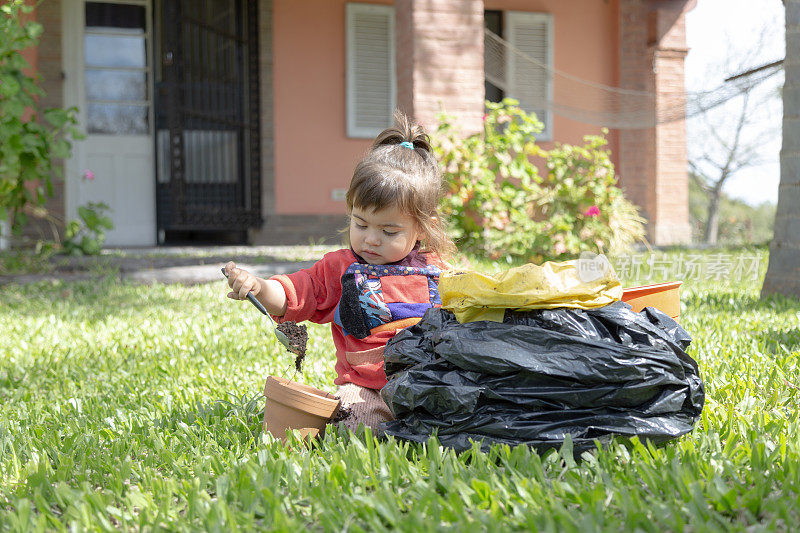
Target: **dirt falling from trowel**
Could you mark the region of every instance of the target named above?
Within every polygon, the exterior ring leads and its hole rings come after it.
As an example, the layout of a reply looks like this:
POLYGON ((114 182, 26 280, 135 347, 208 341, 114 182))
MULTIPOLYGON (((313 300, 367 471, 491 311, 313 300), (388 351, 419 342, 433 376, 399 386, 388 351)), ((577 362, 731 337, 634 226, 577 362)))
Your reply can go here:
POLYGON ((278 325, 277 329, 283 333, 288 339, 291 345, 297 349, 295 364, 296 371, 302 373, 302 366, 306 353, 306 349, 308 338, 307 328, 306 325, 299 325, 292 321, 287 321, 278 325))

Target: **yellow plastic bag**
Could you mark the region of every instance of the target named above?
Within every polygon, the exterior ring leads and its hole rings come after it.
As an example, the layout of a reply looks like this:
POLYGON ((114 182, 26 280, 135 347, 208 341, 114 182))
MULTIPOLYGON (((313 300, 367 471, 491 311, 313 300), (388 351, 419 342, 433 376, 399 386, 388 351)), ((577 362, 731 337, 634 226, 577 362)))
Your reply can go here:
POLYGON ((528 264, 493 275, 470 271, 459 271, 443 272, 440 277, 439 290, 443 308, 453 312, 460 323, 482 320, 502 322, 505 309, 521 310, 544 309, 563 307, 589 309, 605 306, 621 299, 622 286, 610 264, 606 263, 607 267, 579 276, 578 262, 586 259, 561 262, 547 262, 541 265, 528 264))

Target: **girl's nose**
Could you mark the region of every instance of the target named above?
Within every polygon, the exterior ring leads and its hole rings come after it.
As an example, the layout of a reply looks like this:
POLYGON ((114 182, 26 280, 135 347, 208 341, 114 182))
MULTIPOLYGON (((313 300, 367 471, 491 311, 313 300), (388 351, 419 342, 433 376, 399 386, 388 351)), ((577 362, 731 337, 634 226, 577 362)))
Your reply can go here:
POLYGON ((369 231, 366 236, 365 239, 366 244, 367 244, 371 246, 378 246, 380 243, 380 239, 379 235, 375 232, 369 231))

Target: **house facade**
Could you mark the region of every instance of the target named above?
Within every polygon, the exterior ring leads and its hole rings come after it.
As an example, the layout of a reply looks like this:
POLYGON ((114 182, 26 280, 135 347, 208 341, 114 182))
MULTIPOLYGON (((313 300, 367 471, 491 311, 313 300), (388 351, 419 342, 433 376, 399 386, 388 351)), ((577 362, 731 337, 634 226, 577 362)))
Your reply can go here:
MULTIPOLYGON (((377 132, 390 123, 392 109, 398 107, 432 129, 440 109, 456 116, 465 132, 480 130, 485 98, 516 97, 544 120, 543 147, 559 142, 578 143, 586 133, 599 133, 603 124, 584 122, 545 104, 565 89, 561 80, 578 75, 588 86, 615 87, 654 96, 645 112, 657 117, 660 106, 674 106, 683 96, 683 62, 686 55, 684 13, 693 7, 693 0, 376 0, 363 3, 340 0, 43 0, 34 14, 46 30, 33 58, 43 79, 46 106, 76 106, 87 138, 76 143, 49 206, 51 212, 74 219, 78 206, 91 202, 108 203, 116 227, 106 237, 110 246, 149 246, 201 237, 211 241, 285 244, 336 239, 345 223, 344 194, 353 170, 377 132), (489 73, 485 42, 487 27, 527 61, 505 60, 503 74, 489 73)), ((633 129, 611 129, 607 137, 623 188, 649 221, 650 241, 658 245, 689 242, 685 125, 680 119, 633 129)))

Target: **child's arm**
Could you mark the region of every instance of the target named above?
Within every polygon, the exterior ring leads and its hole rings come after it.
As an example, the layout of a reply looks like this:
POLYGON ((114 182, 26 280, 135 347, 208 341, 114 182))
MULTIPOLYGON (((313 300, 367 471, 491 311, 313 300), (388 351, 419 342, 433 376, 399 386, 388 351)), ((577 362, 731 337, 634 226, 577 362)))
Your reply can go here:
POLYGON ((225 270, 228 277, 228 285, 233 290, 226 295, 230 298, 237 300, 245 300, 249 291, 261 302, 269 313, 276 316, 282 316, 286 313, 287 305, 287 298, 283 287, 278 281, 265 279, 257 277, 245 270, 236 267, 235 263, 231 261, 225 265, 225 270))

